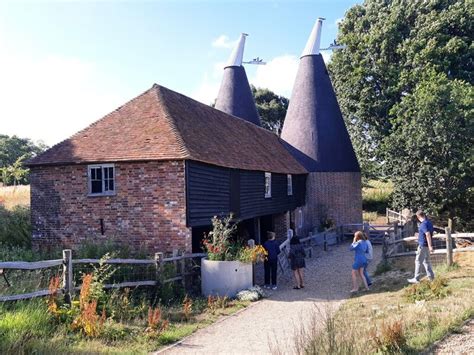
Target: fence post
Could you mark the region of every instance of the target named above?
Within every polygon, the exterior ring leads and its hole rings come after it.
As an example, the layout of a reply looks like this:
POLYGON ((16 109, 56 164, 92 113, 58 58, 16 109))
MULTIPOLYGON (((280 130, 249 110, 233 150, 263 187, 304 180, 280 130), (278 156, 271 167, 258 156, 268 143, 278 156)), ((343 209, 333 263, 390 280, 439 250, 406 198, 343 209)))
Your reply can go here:
POLYGON ((385 234, 383 236, 382 253, 382 261, 385 262, 387 261, 387 250, 388 252, 387 235, 388 235, 385 231, 385 234))
POLYGON ((155 258, 154 256, 155 261, 155 265, 156 271, 155 269, 156 274, 156 278, 157 284, 161 279, 161 278, 163 270, 163 253, 161 252, 157 252, 159 253, 155 253, 155 258))
POLYGON ((323 232, 323 250, 326 251, 327 251, 327 241, 326 232, 323 232))
POLYGON ((450 226, 445 228, 446 238, 446 242, 447 260, 447 264, 448 266, 452 266, 453 262, 452 240, 452 239, 450 226))
POLYGON ((370 233, 369 224, 366 222, 364 222, 363 225, 363 231, 365 235, 369 238, 370 237, 370 233))
POLYGON ((69 304, 71 303, 71 298, 73 291, 73 275, 72 256, 72 252, 69 248, 63 251, 63 286, 65 297, 65 302, 69 304))
POLYGON ((180 260, 181 266, 182 284, 183 287, 186 291, 186 258, 184 257, 185 253, 183 251, 181 254, 182 259, 180 260))
POLYGON ((387 209, 386 207, 386 220, 387 224, 390 224, 389 211, 388 207, 387 209))
POLYGON ((394 239, 396 240, 400 238, 398 238, 399 236, 399 228, 398 223, 399 223, 398 221, 394 221, 394 239))

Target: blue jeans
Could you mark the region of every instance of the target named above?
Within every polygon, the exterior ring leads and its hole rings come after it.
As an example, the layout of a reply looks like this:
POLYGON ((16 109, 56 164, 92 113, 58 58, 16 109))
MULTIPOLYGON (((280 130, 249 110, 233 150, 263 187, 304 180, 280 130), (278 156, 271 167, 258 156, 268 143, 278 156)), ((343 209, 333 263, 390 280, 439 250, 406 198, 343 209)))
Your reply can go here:
POLYGON ((372 284, 372 280, 370 278, 368 273, 367 268, 371 261, 372 260, 367 260, 367 264, 364 268, 364 275, 366 279, 368 285, 372 284))
POLYGON ((414 278, 419 281, 421 274, 421 265, 422 263, 424 267, 427 275, 430 280, 432 281, 435 277, 431 264, 429 248, 425 246, 418 246, 416 255, 415 264, 415 273, 414 278))

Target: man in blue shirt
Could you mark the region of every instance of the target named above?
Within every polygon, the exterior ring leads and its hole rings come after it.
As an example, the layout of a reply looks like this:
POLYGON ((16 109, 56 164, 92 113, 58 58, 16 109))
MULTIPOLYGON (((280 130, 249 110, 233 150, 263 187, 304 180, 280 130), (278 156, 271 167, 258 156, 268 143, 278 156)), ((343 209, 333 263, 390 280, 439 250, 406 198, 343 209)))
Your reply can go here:
POLYGON ((432 237, 434 231, 432 223, 428 220, 426 215, 423 211, 419 210, 416 214, 417 218, 420 223, 419 225, 418 240, 418 245, 415 262, 415 273, 414 278, 406 280, 410 283, 418 283, 420 278, 420 274, 421 264, 423 264, 427 275, 431 282, 435 276, 431 266, 430 255, 433 251, 432 237))

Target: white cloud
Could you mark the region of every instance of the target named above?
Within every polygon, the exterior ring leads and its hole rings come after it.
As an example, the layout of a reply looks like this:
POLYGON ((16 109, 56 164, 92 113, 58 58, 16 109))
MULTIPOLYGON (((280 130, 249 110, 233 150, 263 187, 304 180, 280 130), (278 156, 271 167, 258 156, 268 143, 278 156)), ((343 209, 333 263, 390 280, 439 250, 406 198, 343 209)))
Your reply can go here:
POLYGON ((267 88, 280 95, 288 97, 290 96, 298 68, 299 60, 295 55, 282 55, 274 58, 267 62, 267 64, 263 66, 258 66, 254 77, 250 78, 250 82, 257 87, 267 88))
POLYGON ((111 90, 102 84, 107 80, 101 80, 101 71, 92 64, 75 58, 56 55, 52 55, 36 58, 10 51, 3 51, 0 47, 0 96, 2 100, 0 107, 0 118, 1 122, 0 133, 30 138, 36 140, 42 140, 50 146, 70 136, 119 106, 126 99, 116 94, 117 90, 111 90))
POLYGON ((231 41, 227 35, 220 35, 219 37, 215 39, 212 43, 212 47, 219 48, 232 48, 236 45, 238 40, 232 41, 231 41))

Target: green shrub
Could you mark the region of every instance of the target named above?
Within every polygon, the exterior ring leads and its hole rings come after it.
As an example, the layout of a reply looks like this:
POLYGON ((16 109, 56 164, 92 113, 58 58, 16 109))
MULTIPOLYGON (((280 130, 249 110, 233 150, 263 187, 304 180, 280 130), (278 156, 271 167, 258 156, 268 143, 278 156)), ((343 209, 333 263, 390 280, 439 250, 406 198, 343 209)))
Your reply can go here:
POLYGON ((30 212, 30 208, 25 206, 17 206, 12 209, 14 210, 8 210, 4 207, 0 205, 0 244, 22 247, 31 247, 31 233, 30 212))
POLYGON ((404 297, 408 300, 414 302, 414 301, 429 300, 438 299, 446 297, 450 292, 447 279, 443 277, 437 277, 432 281, 426 280, 422 280, 420 283, 411 285, 405 288, 404 293, 404 297))
POLYGON ((392 270, 392 267, 390 263, 386 261, 381 261, 377 266, 375 272, 374 271, 374 276, 377 276, 389 271, 392 270))
POLYGON ((48 252, 42 251, 35 251, 28 247, 24 247, 14 246, 6 244, 0 242, 0 261, 33 261, 54 259, 58 259, 62 258, 62 253, 61 249, 53 250, 48 252))

